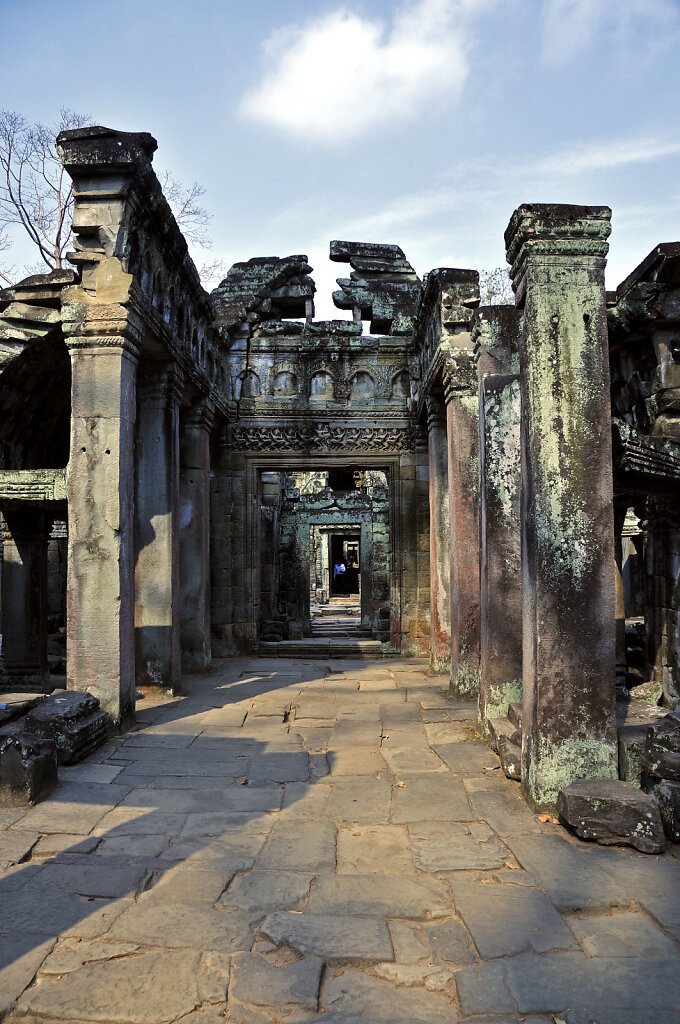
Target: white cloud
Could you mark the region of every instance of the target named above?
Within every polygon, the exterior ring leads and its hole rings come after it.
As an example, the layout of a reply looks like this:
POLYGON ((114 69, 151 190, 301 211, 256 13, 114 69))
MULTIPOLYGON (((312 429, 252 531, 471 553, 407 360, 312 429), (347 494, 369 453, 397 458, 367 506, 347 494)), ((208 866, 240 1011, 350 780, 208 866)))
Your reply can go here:
POLYGON ((548 65, 564 65, 591 47, 598 33, 603 35, 602 45, 610 49, 613 40, 633 43, 638 60, 647 52, 668 44, 676 34, 680 25, 680 17, 676 0, 544 0, 542 11, 542 59, 548 65))
POLYGON ((546 157, 531 165, 532 173, 549 177, 560 177, 580 175, 604 170, 608 171, 628 165, 651 163, 680 152, 680 141, 649 138, 630 138, 612 140, 599 143, 574 146, 546 157))
POLYGON ((238 110, 246 116, 312 142, 337 145, 364 135, 371 128, 413 119, 429 101, 444 100, 449 105, 458 98, 469 70, 467 55, 469 18, 489 0, 418 0, 400 8, 389 25, 379 20, 362 17, 343 6, 301 27, 291 26, 276 31, 264 44, 266 70, 261 82, 241 98, 238 110))

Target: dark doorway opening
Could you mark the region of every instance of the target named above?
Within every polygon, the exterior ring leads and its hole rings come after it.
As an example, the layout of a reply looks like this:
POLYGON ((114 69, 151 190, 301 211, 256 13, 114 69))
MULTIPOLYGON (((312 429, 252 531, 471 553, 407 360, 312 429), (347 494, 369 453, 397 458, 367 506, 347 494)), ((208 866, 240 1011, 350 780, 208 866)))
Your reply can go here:
POLYGON ((359 595, 360 589, 360 534, 343 534, 331 533, 329 537, 330 547, 330 563, 332 567, 331 596, 350 595, 359 595))

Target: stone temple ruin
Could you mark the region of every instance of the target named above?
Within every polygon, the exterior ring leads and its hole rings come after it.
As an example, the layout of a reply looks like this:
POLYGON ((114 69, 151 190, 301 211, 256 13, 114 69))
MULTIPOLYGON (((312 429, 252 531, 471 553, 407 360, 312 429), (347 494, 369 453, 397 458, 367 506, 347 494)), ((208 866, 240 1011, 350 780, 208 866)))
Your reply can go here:
POLYGON ((332 298, 353 320, 315 321, 312 270, 303 254, 237 263, 211 295, 205 292, 152 168, 154 138, 94 127, 60 134, 57 147, 75 188, 73 269, 32 277, 1 293, 0 343, 3 689, 8 692, 0 753, 15 773, 43 749, 53 719, 45 710, 74 691, 67 732, 89 750, 105 713, 110 728, 126 728, 134 721, 136 692, 152 686, 179 693, 182 673, 208 670, 212 657, 242 653, 331 656, 337 637, 323 615, 335 606, 345 618, 345 655, 427 655, 457 696, 478 700, 481 726, 533 808, 555 807, 583 832, 605 828, 601 818, 657 806, 640 789, 656 795, 667 835, 677 840, 680 827, 680 662, 680 243, 661 243, 613 293, 603 289, 611 212, 607 207, 523 205, 513 213, 505 235, 516 305, 481 306, 477 272, 436 268, 421 281, 398 245, 332 241, 330 259, 351 269, 332 298), (609 809, 586 826, 593 791, 609 809), (52 696, 22 719, 17 712, 54 689, 52 696))

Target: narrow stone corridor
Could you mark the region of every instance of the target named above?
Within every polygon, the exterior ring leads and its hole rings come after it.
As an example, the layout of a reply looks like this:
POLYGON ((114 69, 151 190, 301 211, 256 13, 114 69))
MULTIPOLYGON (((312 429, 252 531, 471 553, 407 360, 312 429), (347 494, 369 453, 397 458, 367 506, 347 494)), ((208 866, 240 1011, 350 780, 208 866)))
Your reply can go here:
POLYGON ((424 660, 330 661, 244 659, 219 661, 210 674, 185 679, 186 697, 138 704, 137 730, 114 739, 79 766, 63 769, 58 791, 33 809, 1 812, 0 1019, 37 1024, 55 1021, 139 1024, 300 1021, 498 1024, 565 1021, 569 1024, 669 1024, 680 1019, 680 865, 674 846, 658 858, 579 842, 546 816, 532 814, 475 730, 476 704, 450 699, 442 676, 428 675, 424 660))

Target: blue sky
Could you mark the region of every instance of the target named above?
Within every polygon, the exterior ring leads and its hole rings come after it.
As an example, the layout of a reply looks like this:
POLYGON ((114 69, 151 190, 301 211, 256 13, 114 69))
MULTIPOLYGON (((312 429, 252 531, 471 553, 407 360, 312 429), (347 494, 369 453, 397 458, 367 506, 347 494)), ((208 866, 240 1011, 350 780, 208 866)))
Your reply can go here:
POLYGON ((0 105, 49 123, 62 105, 92 113, 96 122, 121 130, 149 130, 160 142, 155 162, 186 183, 196 180, 205 185, 215 252, 229 264, 255 255, 308 253, 318 286, 317 315, 335 316, 329 294, 340 268, 327 259, 330 238, 399 243, 420 274, 435 266, 491 268, 504 263, 503 232, 514 208, 521 202, 576 202, 611 205, 614 217, 607 285, 614 288, 658 241, 680 239, 680 0, 286 0, 192 0, 120 0, 115 4, 84 4, 71 0, 0 0, 4 52, 0 70, 0 105))

